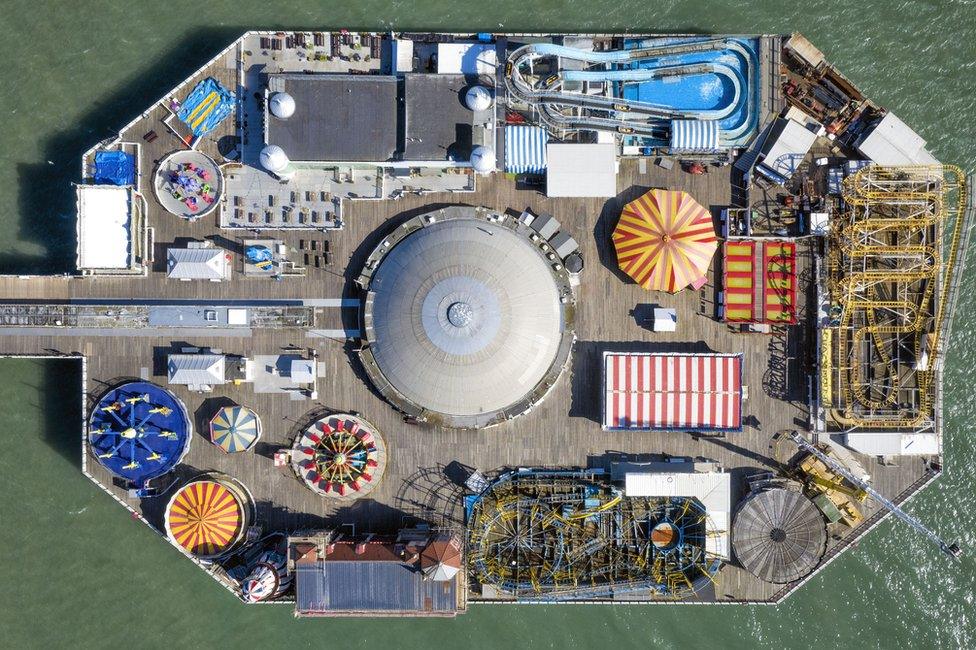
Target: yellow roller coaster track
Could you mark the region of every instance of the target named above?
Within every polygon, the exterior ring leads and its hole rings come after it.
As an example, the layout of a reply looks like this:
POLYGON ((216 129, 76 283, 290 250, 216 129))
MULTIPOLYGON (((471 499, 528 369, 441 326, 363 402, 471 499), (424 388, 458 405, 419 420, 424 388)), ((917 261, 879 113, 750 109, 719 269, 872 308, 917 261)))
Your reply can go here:
POLYGON ((949 165, 908 167, 865 167, 844 181, 844 200, 849 206, 847 222, 839 224, 832 232, 833 247, 828 258, 829 285, 833 301, 841 306, 842 315, 838 330, 838 370, 848 380, 843 382, 843 417, 846 423, 864 427, 913 428, 931 418, 935 387, 935 357, 940 351, 940 336, 953 273, 958 262, 959 246, 966 205, 965 176, 960 168, 949 165), (889 385, 882 400, 869 395, 865 368, 856 353, 869 336, 883 364, 893 365, 887 348, 902 336, 913 333, 915 359, 920 358, 923 337, 930 336, 929 364, 916 372, 919 401, 913 409, 891 409, 898 397, 899 380, 897 368, 891 367, 889 385), (883 285, 907 287, 921 282, 917 303, 879 298, 876 289, 883 285), (907 256, 923 257, 917 267, 885 268, 893 260, 907 256), (934 227, 933 242, 926 244, 910 243, 910 239, 934 227), (849 348, 849 336, 855 312, 862 312, 868 324, 854 330, 849 348), (905 321, 898 324, 877 324, 877 314, 883 311, 905 321), (886 232, 901 238, 906 244, 886 244, 875 238, 886 232), (864 269, 843 272, 843 262, 861 258, 864 269), (950 220, 953 226, 948 249, 943 252, 942 231, 950 220), (925 317, 937 285, 940 291, 934 316, 930 319, 925 317), (871 411, 883 411, 864 415, 854 410, 855 401, 871 411), (880 268, 866 268, 872 258, 877 260, 880 268), (915 214, 904 215, 908 207, 920 208, 915 214), (949 200, 952 192, 958 193, 954 202, 949 200))

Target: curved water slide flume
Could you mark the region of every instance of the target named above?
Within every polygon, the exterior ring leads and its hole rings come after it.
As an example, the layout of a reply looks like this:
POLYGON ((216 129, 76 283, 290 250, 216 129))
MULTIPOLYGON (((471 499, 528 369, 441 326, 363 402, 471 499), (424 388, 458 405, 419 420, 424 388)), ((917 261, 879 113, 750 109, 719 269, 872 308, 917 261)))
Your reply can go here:
POLYGON ((734 115, 744 97, 746 119, 733 129, 721 129, 721 139, 726 146, 742 146, 754 130, 756 111, 751 93, 743 90, 749 88, 748 80, 758 66, 751 51, 733 39, 723 38, 675 45, 671 44, 605 52, 596 52, 552 44, 528 44, 514 51, 509 58, 511 64, 506 79, 510 91, 521 100, 537 106, 544 121, 556 129, 590 129, 613 130, 625 128, 636 134, 660 137, 666 126, 654 120, 691 119, 722 120, 734 115), (705 73, 726 77, 731 83, 735 93, 726 106, 718 109, 700 110, 684 110, 674 107, 609 97, 588 96, 558 91, 559 85, 564 81, 639 81, 705 73), (559 71, 555 82, 544 88, 538 88, 528 83, 522 75, 522 67, 541 57, 555 56, 592 63, 638 62, 650 58, 655 59, 685 53, 726 49, 738 54, 746 64, 745 72, 721 63, 697 63, 659 67, 654 69, 559 71), (619 105, 626 106, 628 117, 647 115, 648 121, 589 116, 574 117, 562 114, 559 110, 566 107, 612 111, 619 105))

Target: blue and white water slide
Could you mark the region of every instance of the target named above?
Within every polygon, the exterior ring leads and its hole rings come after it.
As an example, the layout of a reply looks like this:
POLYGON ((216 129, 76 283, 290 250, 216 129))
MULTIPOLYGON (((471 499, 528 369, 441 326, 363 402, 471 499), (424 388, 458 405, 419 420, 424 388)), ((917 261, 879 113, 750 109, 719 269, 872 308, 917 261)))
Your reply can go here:
POLYGON ((720 143, 725 147, 745 146, 755 133, 758 117, 758 109, 751 88, 759 67, 756 54, 736 39, 726 37, 679 43, 658 44, 630 49, 599 52, 546 43, 524 45, 510 55, 506 79, 510 92, 518 99, 538 108, 542 119, 554 129, 571 130, 592 129, 614 131, 659 139, 664 137, 672 119, 727 120, 739 112, 745 101, 744 120, 720 131, 720 143), (570 92, 562 89, 563 81, 637 82, 663 79, 670 76, 712 74, 725 78, 733 91, 725 105, 714 109, 688 109, 676 106, 570 92), (745 63, 745 70, 717 61, 668 64, 620 69, 560 70, 538 85, 531 85, 523 75, 523 68, 543 56, 575 60, 591 64, 638 64, 668 56, 709 51, 728 51, 738 55, 745 63), (567 114, 566 109, 583 110, 583 115, 567 114), (594 115, 591 111, 599 111, 607 115, 594 115))

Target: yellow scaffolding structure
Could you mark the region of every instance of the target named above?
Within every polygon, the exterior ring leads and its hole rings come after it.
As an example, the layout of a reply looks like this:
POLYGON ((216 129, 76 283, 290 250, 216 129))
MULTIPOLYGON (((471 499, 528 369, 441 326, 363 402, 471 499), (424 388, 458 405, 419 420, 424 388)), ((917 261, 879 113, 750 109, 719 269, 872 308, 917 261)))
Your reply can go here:
POLYGON ((917 428, 931 421, 935 390, 935 369, 947 298, 957 260, 966 204, 965 177, 961 169, 948 165, 886 167, 871 165, 845 179, 843 197, 848 210, 832 229, 828 269, 831 300, 841 313, 835 336, 823 338, 827 345, 835 344, 835 351, 822 354, 824 359, 832 358, 832 367, 823 366, 821 371, 838 377, 837 390, 824 398, 834 403, 833 418, 845 426, 900 428, 917 428), (901 362, 900 353, 911 351, 912 364, 901 362), (943 243, 945 227, 953 228, 947 248, 943 243), (928 363, 919 361, 927 354, 928 363))

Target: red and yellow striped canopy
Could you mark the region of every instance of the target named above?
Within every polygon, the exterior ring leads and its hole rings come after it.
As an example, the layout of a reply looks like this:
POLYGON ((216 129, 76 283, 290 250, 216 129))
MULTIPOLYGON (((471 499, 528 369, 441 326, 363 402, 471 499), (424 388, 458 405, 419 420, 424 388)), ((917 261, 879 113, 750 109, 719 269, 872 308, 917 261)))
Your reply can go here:
POLYGON ((171 500, 166 513, 167 532, 174 541, 194 555, 206 557, 220 554, 236 541, 241 529, 243 518, 242 505, 232 491, 216 481, 197 481, 184 486, 171 500))
POLYGON ((624 207, 619 221, 612 235, 619 267, 645 289, 674 293, 704 278, 718 244, 710 213, 686 192, 654 189, 624 207))

